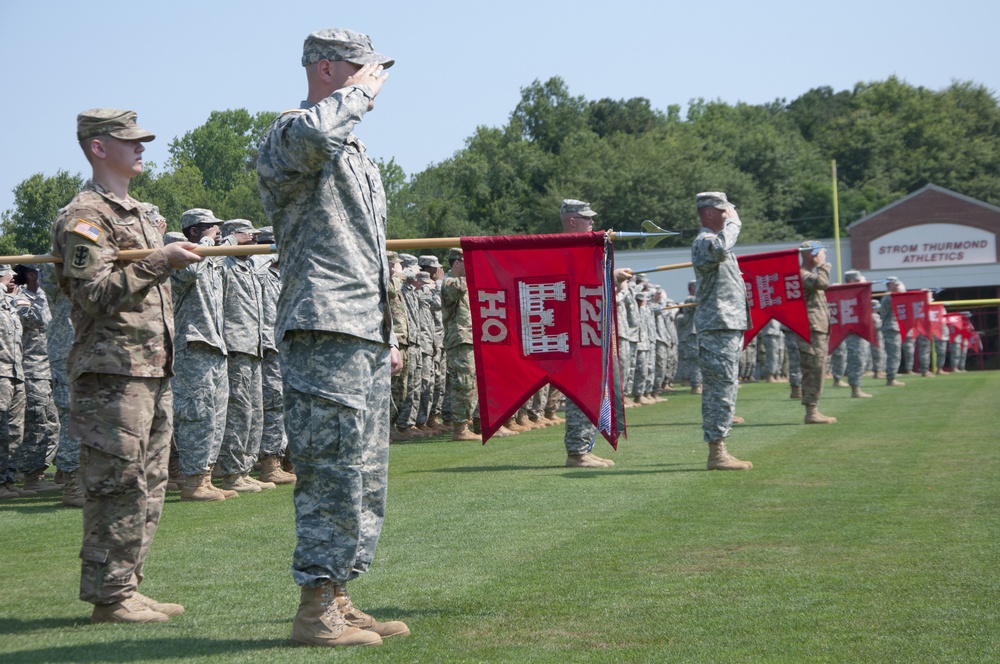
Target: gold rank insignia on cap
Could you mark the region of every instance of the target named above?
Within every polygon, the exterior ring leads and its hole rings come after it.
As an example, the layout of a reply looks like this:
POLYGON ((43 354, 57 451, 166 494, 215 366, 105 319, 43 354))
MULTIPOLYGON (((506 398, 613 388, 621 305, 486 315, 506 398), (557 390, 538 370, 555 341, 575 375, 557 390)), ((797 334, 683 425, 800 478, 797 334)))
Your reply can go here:
POLYGON ((82 219, 79 219, 71 230, 75 233, 83 237, 96 243, 99 240, 103 233, 101 229, 94 225, 82 219))

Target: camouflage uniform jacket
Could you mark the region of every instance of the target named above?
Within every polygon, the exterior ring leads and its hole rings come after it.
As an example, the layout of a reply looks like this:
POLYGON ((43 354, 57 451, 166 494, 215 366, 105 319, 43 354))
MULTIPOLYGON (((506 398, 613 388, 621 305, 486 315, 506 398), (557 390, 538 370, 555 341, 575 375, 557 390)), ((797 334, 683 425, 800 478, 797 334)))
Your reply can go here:
POLYGON ((642 306, 637 306, 638 322, 638 341, 637 350, 654 350, 656 341, 655 324, 652 311, 648 303, 642 306))
POLYGON ((362 119, 373 96, 370 87, 357 85, 335 91, 332 95, 316 104, 306 101, 297 109, 281 114, 269 128, 258 155, 258 181, 264 207, 282 251, 283 286, 277 309, 276 340, 280 343, 287 330, 317 330, 344 334, 396 346, 388 303, 389 266, 385 254, 386 226, 386 201, 379 169, 367 154, 364 145, 352 134, 353 126, 362 119))
POLYGON ((399 347, 405 347, 409 345, 409 318, 403 292, 405 285, 405 278, 402 274, 391 275, 388 288, 389 304, 393 328, 399 347))
POLYGON ((677 309, 666 309, 667 306, 673 306, 677 303, 668 300, 652 310, 655 318, 656 334, 656 341, 671 346, 677 346, 677 334, 675 324, 677 309))
POLYGON ((630 286, 623 289, 616 291, 618 337, 633 342, 639 342, 639 323, 638 306, 630 286))
POLYGON ((262 303, 263 317, 261 327, 263 346, 265 350, 278 351, 275 336, 275 328, 277 312, 277 305, 281 288, 281 278, 279 268, 275 265, 276 259, 273 255, 259 255, 251 257, 262 289, 262 303))
POLYGON ((429 301, 434 329, 434 333, 433 340, 435 349, 443 347, 445 332, 443 320, 442 303, 442 282, 435 281, 431 290, 431 294, 429 301))
POLYGON ((421 338, 423 334, 423 320, 420 312, 421 306, 418 291, 407 279, 403 284, 401 293, 407 310, 408 320, 408 337, 409 345, 415 347, 419 347, 421 338))
POLYGON ((883 332, 888 331, 900 332, 900 327, 895 315, 892 305, 890 294, 886 294, 880 301, 880 309, 879 314, 881 318, 881 328, 883 332))
POLYGON ((68 375, 70 382, 88 372, 152 378, 172 376, 173 356, 173 312, 170 279, 172 269, 161 251, 137 261, 117 261, 118 250, 162 248, 162 239, 157 229, 148 219, 137 201, 130 197, 120 198, 97 183, 89 182, 59 215, 53 226, 53 253, 63 259, 55 268, 57 282, 72 304, 71 315, 74 331, 74 342, 68 358, 68 375))
POLYGON ((419 346, 423 354, 434 355, 436 330, 433 309, 433 302, 434 296, 432 288, 425 286, 415 290, 416 297, 419 304, 420 327, 419 346))
POLYGON ((71 304, 55 282, 54 264, 40 265, 39 276, 39 284, 46 294, 52 319, 47 329, 47 346, 50 365, 61 364, 63 369, 73 341, 73 331, 70 315, 71 304))
POLYGON ((23 327, 12 298, 5 292, 0 292, 0 377, 12 378, 24 381, 24 375, 22 359, 22 349, 23 327))
POLYGON ((52 379, 48 352, 47 329, 52 317, 44 291, 40 289, 34 293, 25 286, 20 286, 14 298, 15 304, 21 319, 23 329, 22 344, 22 364, 25 376, 30 379, 47 380, 52 379))
POLYGON ((450 349, 463 344, 473 344, 473 339, 471 310, 467 283, 465 277, 450 277, 445 280, 442 292, 442 309, 445 332, 444 341, 444 349, 450 349))
POLYGON ((228 255, 224 261, 223 284, 223 336, 229 353, 238 352, 258 357, 263 357, 264 344, 263 337, 263 289, 252 261, 228 255))
POLYGON ((830 285, 829 273, 831 267, 829 263, 825 263, 816 267, 815 271, 799 269, 805 295, 808 318, 811 330, 828 333, 830 329, 829 312, 825 291, 830 285))
MULTIPOLYGON (((174 300, 176 345, 177 349, 182 349, 192 342, 202 342, 217 349, 224 355, 228 354, 223 335, 223 267, 224 257, 209 257, 180 270, 175 270, 171 278, 174 300)), ((205 237, 199 244, 203 246, 214 246, 214 241, 205 237)))
MULTIPOLYGON (((695 311, 696 307, 685 307, 677 310, 677 314, 675 318, 675 327, 679 341, 683 342, 687 336, 696 334, 697 331, 695 323, 695 311)), ((684 304, 696 303, 698 301, 696 296, 691 295, 684 300, 684 304)))
POLYGON ((736 243, 741 226, 735 220, 727 219, 719 234, 703 226, 692 246, 692 260, 698 281, 698 304, 694 315, 697 331, 718 330, 747 330, 749 320, 749 310, 744 283, 732 248, 736 243))

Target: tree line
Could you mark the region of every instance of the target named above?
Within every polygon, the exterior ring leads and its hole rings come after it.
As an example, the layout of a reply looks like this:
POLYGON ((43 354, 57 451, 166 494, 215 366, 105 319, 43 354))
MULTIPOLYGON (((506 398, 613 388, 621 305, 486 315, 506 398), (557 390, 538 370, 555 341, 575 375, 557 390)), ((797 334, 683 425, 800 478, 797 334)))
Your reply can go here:
MULTIPOLYGON (((586 199, 600 212, 599 227, 634 231, 644 218, 681 233, 660 246, 688 245, 699 227, 692 203, 694 193, 705 190, 726 190, 747 222, 740 238, 751 243, 832 236, 832 159, 837 163, 841 230, 852 221, 930 183, 1000 206, 1000 107, 993 92, 973 82, 955 82, 941 91, 915 87, 895 77, 837 92, 829 87, 814 88, 791 102, 782 99, 760 105, 694 100, 683 118, 678 104, 656 110, 646 98, 589 100, 572 95, 560 77, 527 85, 504 127, 479 127, 454 156, 409 177, 394 160, 379 163, 388 195, 389 236, 395 238, 542 233, 559 231, 558 207, 562 198, 586 199)), ((247 218, 261 225, 264 216, 256 186, 256 149, 276 113, 239 110, 213 111, 206 123, 171 141, 166 168, 150 167, 131 184, 133 197, 156 204, 175 230, 181 213, 192 207, 212 208, 220 218, 247 218)), ((47 253, 51 221, 84 183, 82 175, 60 171, 53 176, 34 174, 14 187, 15 207, 0 214, 0 250, 4 253, 47 253)))

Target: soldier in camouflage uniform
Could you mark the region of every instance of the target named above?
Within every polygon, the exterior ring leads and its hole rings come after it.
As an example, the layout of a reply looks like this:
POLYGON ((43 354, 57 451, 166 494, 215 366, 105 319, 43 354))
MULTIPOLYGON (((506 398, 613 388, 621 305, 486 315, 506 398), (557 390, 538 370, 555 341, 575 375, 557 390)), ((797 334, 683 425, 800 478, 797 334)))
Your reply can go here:
POLYGON ((401 407, 406 397, 408 386, 409 352, 409 318, 403 294, 406 278, 402 271, 402 267, 398 253, 394 251, 389 251, 385 253, 390 269, 390 280, 387 287, 388 297, 393 329, 396 336, 402 362, 404 369, 391 377, 391 391, 390 420, 393 424, 390 433, 390 440, 397 440, 401 439, 399 430, 394 426, 398 421, 401 407))
POLYGON ((634 403, 641 405, 656 403, 648 395, 652 390, 652 380, 649 374, 652 367, 652 359, 655 348, 655 323, 651 310, 648 305, 649 293, 644 290, 638 290, 635 294, 638 317, 638 341, 635 347, 635 354, 633 388, 631 393, 634 403))
POLYGON ((298 477, 294 492, 297 544, 293 560, 293 578, 301 588, 300 605, 291 630, 294 644, 323 646, 380 644, 383 637, 409 634, 406 624, 396 621, 381 623, 354 607, 346 588, 349 581, 369 571, 385 514, 389 448, 390 373, 403 369, 388 304, 389 267, 385 257, 386 203, 380 172, 352 130, 371 108, 384 82, 383 69, 394 61, 374 51, 368 36, 345 29, 327 29, 307 36, 302 59, 309 87, 307 100, 297 109, 281 114, 268 130, 259 152, 258 171, 262 200, 284 258, 283 285, 278 304, 276 337, 281 351, 285 409, 291 457, 298 477))
POLYGON ((744 284, 733 250, 741 228, 741 219, 723 192, 704 192, 696 195, 696 206, 703 226, 692 246, 692 262, 697 278, 698 306, 694 308, 694 321, 699 347, 699 364, 703 378, 702 414, 704 439, 709 445, 708 470, 739 470, 752 468, 752 463, 739 460, 728 453, 725 440, 729 435, 734 417, 738 386, 739 359, 745 330, 749 323, 749 306, 746 300, 744 284))
POLYGON ((14 301, 21 319, 23 330, 22 342, 26 405, 23 440, 19 451, 18 468, 24 475, 24 489, 39 493, 59 491, 63 488, 44 479, 44 471, 55 455, 59 437, 59 419, 52 393, 52 376, 48 356, 47 328, 52 318, 44 291, 38 288, 38 269, 20 264, 15 270, 20 284, 14 296, 14 301))
POLYGON ((883 378, 885 373, 885 363, 886 359, 885 355, 880 302, 876 299, 871 300, 873 324, 876 332, 876 336, 878 343, 870 345, 871 357, 871 368, 874 378, 879 379, 883 378))
POLYGON ((473 345, 471 311, 464 265, 464 253, 462 249, 451 249, 448 258, 451 268, 451 275, 445 282, 442 291, 442 309, 445 332, 444 342, 448 363, 448 380, 451 390, 451 401, 453 432, 452 441, 474 440, 481 441, 481 437, 470 431, 468 425, 470 419, 478 418, 478 400, 473 345))
MULTIPOLYGON (((602 458, 591 452, 597 435, 597 429, 571 399, 567 398, 564 443, 567 454, 566 467, 603 468, 614 467, 614 461, 602 458)), ((591 209, 588 202, 572 199, 564 199, 561 204, 560 213, 563 231, 569 233, 592 232, 596 213, 591 209)), ((633 278, 631 270, 624 268, 615 270, 615 277, 619 290, 627 289, 627 281, 633 278)))
POLYGON ((819 412, 818 403, 822 394, 826 371, 830 326, 829 312, 825 292, 829 285, 830 264, 826 262, 826 250, 820 243, 813 241, 806 241, 800 247, 809 251, 801 252, 801 265, 800 272, 810 328, 810 343, 800 340, 798 344, 802 369, 802 403, 806 410, 804 422, 808 424, 831 424, 837 422, 836 418, 826 416, 819 412))
POLYGON ((790 386, 790 399, 801 399, 802 395, 801 380, 802 382, 801 360, 798 348, 798 344, 800 337, 787 327, 782 324, 782 330, 784 335, 785 353, 788 365, 788 378, 790 386))
MULTIPOLYGON (((627 397, 632 397, 634 390, 635 364, 636 347, 639 340, 639 332, 638 309, 634 292, 630 284, 626 283, 616 291, 616 304, 618 352, 620 370, 622 377, 622 392, 627 397)), ((635 403, 626 401, 626 408, 635 403)))
POLYGON ((782 343, 780 322, 772 318, 761 330, 758 338, 764 350, 764 364, 760 371, 761 379, 769 383, 776 383, 780 381, 781 361, 781 354, 780 350, 782 343))
POLYGON ((829 367, 829 371, 832 375, 834 387, 845 387, 846 384, 843 379, 847 371, 847 347, 845 343, 841 343, 830 355, 828 362, 829 367))
POLYGON ((79 440, 69 435, 70 402, 70 390, 66 364, 73 338, 73 330, 70 318, 70 301, 59 288, 55 280, 54 265, 45 264, 40 267, 39 282, 47 297, 52 318, 47 331, 48 354, 52 379, 52 391, 59 418, 59 442, 54 462, 64 479, 63 502, 64 506, 82 508, 84 504, 83 488, 79 471, 79 440))
POLYGON ((679 363, 678 372, 680 379, 688 381, 692 394, 702 394, 702 374, 699 364, 699 351, 697 333, 695 322, 695 310, 698 299, 696 295, 697 285, 697 279, 688 283, 689 296, 682 302, 690 306, 679 308, 675 322, 677 330, 678 340, 679 363))
MULTIPOLYGON (((224 434, 218 460, 218 467, 223 477, 222 488, 243 493, 253 493, 275 488, 275 484, 254 479, 250 475, 259 454, 263 428, 263 398, 261 366, 263 355, 263 289, 250 256, 226 256, 223 263, 223 336, 226 344, 229 393, 224 434)), ((226 221, 222 226, 223 237, 233 237, 238 245, 253 244, 256 230, 248 220, 237 219, 226 221)))
POLYGON ((427 343, 427 332, 424 328, 426 320, 422 313, 419 290, 420 286, 418 275, 420 271, 417 262, 417 257, 409 254, 400 254, 404 283, 401 292, 408 316, 409 352, 405 369, 407 373, 407 390, 401 404, 396 422, 398 439, 422 438, 427 433, 416 428, 417 418, 422 391, 422 376, 423 348, 427 343))
MULTIPOLYGON (((849 333, 840 346, 846 348, 846 373, 851 390, 851 398, 871 398, 871 395, 861 390, 861 382, 864 375, 866 361, 870 357, 869 342, 854 333, 849 333)), ((864 281, 863 275, 858 270, 850 270, 845 273, 845 283, 859 283, 864 281)))
POLYGON ((677 367, 677 339, 674 321, 678 310, 665 308, 675 304, 661 287, 657 287, 653 296, 654 311, 656 330, 656 343, 654 385, 657 391, 674 392, 671 386, 677 367))
MULTIPOLYGON (((892 306, 891 295, 887 294, 882 299, 880 305, 880 314, 882 322, 882 330, 885 353, 886 386, 905 386, 905 383, 896 379, 897 372, 899 372, 902 352, 902 342, 899 325, 892 306)), ((905 292, 905 287, 897 277, 887 277, 886 281, 888 292, 905 292)))
MULTIPOLYGON (((235 491, 218 489, 211 483, 211 471, 218 458, 224 434, 229 395, 226 346, 223 334, 223 274, 224 256, 207 258, 172 274, 171 283, 174 300, 175 351, 174 376, 171 382, 174 395, 174 435, 181 477, 181 500, 216 501, 239 496, 235 491)), ((219 226, 222 222, 209 209, 196 208, 185 211, 181 216, 182 236, 167 234, 164 242, 189 241, 204 247, 215 247, 220 239, 219 226)), ((235 244, 234 238, 228 238, 225 244, 235 244)))
POLYGON ((418 421, 423 421, 428 433, 435 434, 449 429, 440 421, 443 400, 446 369, 444 342, 444 328, 442 316, 441 291, 442 282, 438 279, 442 274, 442 266, 434 255, 423 255, 418 258, 418 265, 429 278, 425 277, 425 294, 432 331, 431 335, 433 354, 430 358, 426 390, 421 401, 421 413, 418 417, 418 421))
MULTIPOLYGON (((277 254, 252 256, 254 268, 261 285, 263 318, 261 328, 263 355, 261 362, 262 406, 262 433, 259 458, 260 468, 260 482, 279 484, 293 484, 296 478, 294 474, 283 469, 282 462, 287 446, 287 437, 285 433, 281 375, 279 351, 275 342, 274 333, 277 310, 277 302, 281 288, 280 259, 277 254)), ((270 245, 274 243, 273 229, 269 226, 260 229, 256 238, 256 243, 270 245)))
POLYGON ((55 269, 57 282, 72 302, 74 341, 67 364, 71 388, 70 435, 80 441, 80 466, 85 492, 80 598, 95 605, 91 622, 163 622, 184 612, 180 605, 157 602, 137 592, 143 577, 143 566, 161 515, 166 486, 173 413, 172 391, 173 318, 170 273, 200 260, 191 242, 163 246, 159 231, 128 191, 130 179, 142 172, 143 143, 155 137, 136 126, 135 112, 96 108, 79 114, 76 134, 93 170, 93 178, 59 215, 53 226, 52 253, 63 260, 55 269), (135 261, 115 261, 119 249, 154 249, 148 257, 135 261))
POLYGON ((20 489, 15 485, 16 464, 24 434, 24 423, 26 402, 22 356, 23 326, 8 289, 13 289, 14 273, 10 265, 0 265, 0 500, 37 495, 34 491, 20 489))

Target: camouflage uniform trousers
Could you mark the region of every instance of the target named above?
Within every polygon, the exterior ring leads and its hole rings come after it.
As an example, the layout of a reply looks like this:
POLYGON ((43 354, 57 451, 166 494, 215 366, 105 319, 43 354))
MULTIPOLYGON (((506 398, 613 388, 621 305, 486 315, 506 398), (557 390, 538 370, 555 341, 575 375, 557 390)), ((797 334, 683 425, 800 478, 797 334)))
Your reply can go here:
POLYGON ((263 416, 262 435, 260 447, 260 456, 272 456, 281 455, 287 446, 287 439, 285 434, 281 371, 279 353, 273 350, 265 350, 261 366, 262 382, 262 412, 263 416))
POLYGON ((755 373, 757 361, 758 343, 754 338, 740 354, 738 374, 739 378, 745 381, 748 381, 755 377, 755 373))
POLYGON ((935 366, 936 370, 941 370, 946 364, 948 348, 948 344, 947 340, 935 338, 935 351, 936 355, 935 360, 935 366))
POLYGON ((109 604, 130 597, 143 578, 143 566, 162 513, 168 473, 168 458, 172 428, 173 404, 170 380, 166 378, 141 378, 108 374, 84 373, 71 385, 70 436, 80 443, 80 471, 84 490, 82 562, 80 600, 96 604, 109 604))
POLYGON ((673 373, 668 374, 670 358, 670 351, 671 347, 665 342, 656 342, 655 352, 653 385, 654 391, 658 390, 673 378, 673 373))
POLYGON ((829 358, 829 365, 832 376, 837 379, 844 377, 847 372, 848 352, 846 343, 842 342, 833 352, 829 358))
POLYGON ((798 345, 800 338, 795 334, 791 332, 786 332, 785 337, 785 354, 788 361, 788 376, 790 386, 795 387, 801 386, 802 382, 801 361, 798 345))
POLYGON ((902 357, 903 365, 900 372, 907 373, 912 372, 914 368, 914 359, 915 343, 913 330, 912 329, 908 331, 905 341, 902 344, 902 357))
POLYGON ((703 376, 700 364, 700 353, 698 335, 693 334, 686 336, 679 346, 680 364, 679 371, 681 380, 687 380, 692 387, 702 386, 703 382, 703 376))
POLYGON ((54 379, 52 385, 53 400, 58 410, 60 428, 58 448, 54 461, 56 467, 64 473, 76 472, 79 467, 79 441, 69 435, 70 411, 70 390, 65 371, 65 366, 63 362, 61 375, 57 373, 53 362, 53 375, 54 379))
POLYGON ((31 472, 46 468, 55 456, 59 438, 59 417, 52 395, 52 381, 48 379, 29 379, 24 382, 26 400, 24 422, 24 434, 17 462, 17 469, 23 472, 31 472))
POLYGON ((722 440, 729 436, 733 418, 739 384, 738 379, 739 362, 743 340, 743 330, 708 330, 699 332, 697 336, 699 344, 699 364, 703 379, 702 410, 704 442, 712 442, 722 440))
POLYGON ((367 571, 372 563, 385 512, 389 451, 389 426, 390 351, 387 345, 342 334, 295 330, 286 333, 281 346, 284 397, 290 456, 298 476, 294 491, 297 543, 293 560, 293 577, 297 585, 315 587, 328 579, 341 584, 367 571))
POLYGON ((421 360, 420 387, 420 392, 416 418, 416 424, 421 425, 426 423, 433 407, 435 363, 435 354, 422 354, 421 360))
POLYGON ((230 351, 228 358, 229 399, 225 424, 225 430, 218 459, 218 467, 225 475, 246 474, 250 472, 259 455, 263 426, 263 400, 261 368, 261 359, 252 355, 230 351))
POLYGON ((478 400, 473 346, 469 344, 461 344, 448 349, 447 353, 448 365, 448 381, 451 391, 450 401, 452 421, 461 423, 479 417, 478 400))
POLYGON ((546 413, 553 413, 559 408, 562 395, 558 389, 551 385, 545 385, 537 391, 529 401, 528 414, 533 418, 544 417, 546 413))
POLYGON ((829 334, 815 330, 810 330, 811 342, 808 343, 800 339, 798 343, 802 373, 802 396, 801 403, 805 405, 817 405, 822 395, 828 357, 828 350, 829 334))
POLYGON ((0 377, 0 483, 13 482, 16 474, 16 465, 22 440, 24 435, 24 425, 26 405, 25 387, 22 381, 6 377, 0 377))
POLYGON ((214 347, 207 344, 194 342, 177 351, 174 364, 175 374, 172 380, 172 387, 174 395, 174 434, 181 473, 188 476, 208 473, 218 459, 225 431, 229 396, 228 358, 214 347))
POLYGON ((622 378, 622 390, 624 395, 629 396, 633 395, 634 377, 634 367, 636 343, 619 337, 618 342, 619 367, 622 378))
POLYGON ((901 358, 902 349, 900 332, 897 330, 883 330, 883 334, 885 353, 885 364, 886 378, 890 381, 894 379, 899 371, 901 358))
POLYGON ((411 345, 406 368, 407 377, 405 397, 402 401, 396 425, 400 428, 415 426, 420 403, 422 369, 421 364, 423 355, 418 345, 411 345))
POLYGON ((410 366, 409 351, 409 347, 403 344, 399 349, 400 354, 403 365, 403 370, 391 377, 391 389, 390 420, 394 424, 398 422, 401 407, 405 400, 408 386, 408 378, 410 366))
POLYGON ((637 350, 634 356, 634 366, 631 391, 626 393, 634 397, 647 394, 652 390, 652 381, 648 377, 650 366, 650 350, 637 350))
POLYGON ((597 429, 590 421, 578 406, 571 399, 567 398, 565 412, 565 425, 564 444, 568 455, 580 455, 592 451, 597 434, 597 429))
POLYGON ((922 373, 930 371, 931 367, 931 339, 925 336, 921 335, 916 337, 916 346, 918 361, 918 370, 922 373))
POLYGON ((432 400, 429 411, 430 415, 434 416, 438 421, 442 421, 442 412, 444 404, 447 370, 447 351, 443 348, 438 348, 436 354, 434 368, 434 380, 432 400))
POLYGON ((763 376, 772 375, 779 376, 781 369, 781 337, 776 335, 766 335, 759 338, 765 355, 761 373, 763 376))
POLYGON ((849 334, 841 345, 846 347, 847 357, 847 364, 846 373, 849 385, 853 387, 860 387, 862 378, 866 367, 866 358, 868 357, 870 344, 864 339, 854 334, 849 334))
POLYGON ((871 360, 872 370, 876 372, 885 372, 886 368, 886 356, 883 332, 879 327, 876 332, 878 344, 870 346, 871 354, 871 360))

